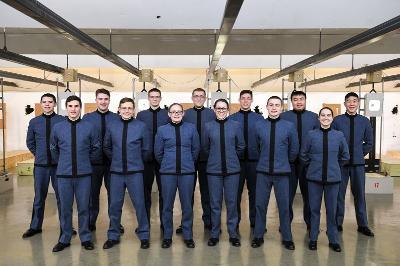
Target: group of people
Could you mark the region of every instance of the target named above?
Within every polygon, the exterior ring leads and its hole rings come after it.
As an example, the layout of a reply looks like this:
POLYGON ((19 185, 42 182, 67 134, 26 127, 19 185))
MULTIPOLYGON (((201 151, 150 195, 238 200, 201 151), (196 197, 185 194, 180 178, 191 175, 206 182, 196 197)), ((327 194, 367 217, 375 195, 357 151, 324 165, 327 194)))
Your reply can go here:
POLYGON ((240 247, 239 226, 241 219, 241 197, 246 182, 249 201, 249 220, 253 235, 251 246, 255 249, 263 244, 266 230, 266 218, 270 195, 273 187, 278 206, 282 244, 286 249, 295 250, 291 229, 293 217, 293 201, 299 184, 303 201, 303 217, 309 233, 309 248, 316 251, 320 224, 320 211, 323 194, 326 208, 327 232, 330 248, 340 253, 338 232, 343 230, 345 195, 349 179, 355 204, 358 232, 368 236, 375 236, 368 226, 365 198, 365 181, 364 158, 373 148, 373 133, 368 118, 358 114, 359 96, 351 91, 345 97, 346 114, 335 116, 329 107, 323 107, 318 114, 306 110, 306 93, 294 90, 291 94, 293 110, 282 113, 283 103, 281 98, 272 95, 265 104, 269 115, 266 119, 251 110, 253 95, 251 90, 242 90, 239 97, 240 111, 229 116, 229 103, 224 99, 215 100, 212 109, 204 107, 207 96, 204 89, 198 88, 192 91, 193 108, 186 110, 178 103, 171 104, 167 110, 160 108, 161 90, 154 88, 148 91, 149 109, 140 111, 135 118, 135 101, 129 97, 120 100, 117 114, 109 111, 110 93, 107 89, 97 89, 96 94, 97 110, 80 118, 82 103, 78 96, 69 96, 65 101, 67 117, 55 114, 56 97, 48 92, 41 97, 42 115, 32 119, 29 124, 27 136, 27 146, 35 157, 34 178, 35 195, 30 227, 23 235, 24 239, 42 232, 45 201, 50 179, 56 195, 60 225, 60 236, 52 252, 58 252, 68 247, 75 231, 72 226, 72 206, 75 197, 78 213, 78 230, 82 246, 87 250, 94 249, 91 232, 95 231, 99 210, 99 195, 103 180, 107 190, 110 225, 103 248, 108 249, 120 243, 120 237, 125 231, 120 221, 126 188, 136 212, 138 226, 135 231, 143 249, 150 248, 150 216, 152 187, 155 179, 158 185, 160 226, 163 233, 162 248, 168 248, 172 245, 173 227, 173 205, 178 190, 182 212, 181 223, 176 230, 176 234, 182 234, 185 245, 189 248, 194 248, 193 231, 193 208, 195 187, 198 179, 200 190, 204 229, 210 231, 209 246, 217 246, 221 232, 221 211, 224 198, 227 212, 227 229, 231 246, 240 247))

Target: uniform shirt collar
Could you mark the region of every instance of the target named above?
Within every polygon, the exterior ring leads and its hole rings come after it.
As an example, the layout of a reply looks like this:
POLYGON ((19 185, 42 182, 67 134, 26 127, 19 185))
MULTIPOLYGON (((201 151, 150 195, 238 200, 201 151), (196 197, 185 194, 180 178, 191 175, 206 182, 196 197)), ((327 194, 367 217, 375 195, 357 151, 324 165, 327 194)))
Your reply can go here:
POLYGON ((204 110, 206 108, 203 106, 199 108, 194 106, 193 109, 198 112, 200 112, 204 110))
POLYGON ((228 119, 228 117, 226 117, 226 118, 221 120, 217 118, 215 120, 219 123, 221 124, 226 122, 228 119))
POLYGON ((42 116, 45 118, 51 118, 55 116, 55 112, 54 111, 49 115, 47 115, 43 113, 42 116))
POLYGON ((307 110, 304 109, 299 111, 294 109, 291 111, 294 112, 296 114, 302 114, 307 110))
POLYGON ((320 125, 320 130, 323 132, 329 132, 331 129, 331 127, 324 129, 326 128, 322 128, 320 125))
POLYGON ((345 112, 345 115, 350 118, 350 117, 354 117, 353 118, 357 116, 358 114, 357 113, 353 115, 352 115, 347 112, 345 112))
POLYGON ((106 115, 111 111, 107 110, 106 112, 101 112, 97 109, 96 108, 96 112, 101 115, 106 115))
POLYGON ((280 120, 280 116, 279 116, 276 118, 275 119, 271 118, 268 116, 267 120, 271 122, 278 122, 280 120))
POLYGON ((154 112, 159 112, 161 109, 160 105, 158 108, 154 109, 150 107, 149 110, 149 111, 154 112))
POLYGON ((178 122, 180 123, 175 123, 171 121, 169 122, 172 126, 176 127, 180 127, 183 123, 183 121, 178 122))
POLYGON ((126 120, 122 118, 122 115, 120 118, 122 122, 123 120, 124 124, 125 122, 128 123, 130 122, 135 118, 131 117, 131 118, 126 120))
POLYGON ((81 121, 81 120, 80 116, 77 120, 74 121, 69 119, 69 117, 67 117, 67 121, 72 124, 75 124, 81 121))
POLYGON ((248 114, 252 112, 251 109, 247 110, 244 110, 240 109, 239 112, 243 114, 248 114))

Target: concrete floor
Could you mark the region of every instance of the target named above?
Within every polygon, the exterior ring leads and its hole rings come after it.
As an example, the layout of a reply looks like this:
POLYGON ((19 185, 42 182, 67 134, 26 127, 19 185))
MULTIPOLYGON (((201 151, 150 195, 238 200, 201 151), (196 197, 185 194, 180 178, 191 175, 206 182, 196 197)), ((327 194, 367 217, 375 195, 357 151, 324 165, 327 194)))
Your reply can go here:
MULTIPOLYGON (((263 247, 254 250, 250 245, 251 239, 248 220, 244 219, 240 227, 242 245, 239 249, 229 245, 225 222, 225 212, 223 216, 223 231, 219 244, 215 247, 207 247, 209 235, 203 231, 198 190, 196 190, 194 233, 196 249, 186 249, 180 236, 174 236, 172 248, 166 250, 161 248, 161 237, 159 227, 158 208, 157 204, 153 205, 152 216, 151 248, 147 250, 141 250, 139 241, 133 232, 136 227, 136 220, 132 206, 128 197, 124 209, 122 222, 126 230, 121 239, 121 244, 110 250, 103 250, 102 246, 105 240, 108 223, 105 190, 102 191, 101 212, 94 238, 96 249, 92 251, 87 251, 81 248, 78 236, 73 239, 70 248, 55 254, 50 251, 57 241, 59 231, 54 193, 48 195, 43 233, 26 240, 21 239, 22 234, 29 226, 33 196, 33 177, 23 177, 13 176, 14 189, 0 194, 0 265, 142 265, 263 265, 267 264, 274 265, 400 265, 400 179, 395 179, 395 195, 367 195, 367 202, 370 225, 376 234, 375 238, 369 238, 357 233, 352 199, 347 195, 344 231, 341 235, 342 253, 330 251, 325 233, 325 219, 324 214, 321 223, 321 232, 317 251, 309 251, 307 232, 302 220, 301 199, 298 195, 295 201, 295 218, 292 227, 296 251, 285 250, 281 245, 278 229, 278 215, 274 198, 271 199, 268 217, 268 232, 265 236, 265 243, 263 247)), ((180 206, 176 200, 174 219, 175 225, 180 222, 180 206)), ((243 196, 244 217, 248 216, 247 203, 247 196, 243 196)), ((153 201, 157 203, 157 193, 153 193, 153 201)), ((74 223, 77 226, 77 215, 75 210, 74 223)))

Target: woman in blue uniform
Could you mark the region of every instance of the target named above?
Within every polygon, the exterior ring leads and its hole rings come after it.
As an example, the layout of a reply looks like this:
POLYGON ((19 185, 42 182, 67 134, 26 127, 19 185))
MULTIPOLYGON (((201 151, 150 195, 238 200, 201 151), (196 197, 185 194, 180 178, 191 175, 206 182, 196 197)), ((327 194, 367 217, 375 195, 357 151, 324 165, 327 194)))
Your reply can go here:
POLYGON ((211 236, 208 242, 208 246, 215 246, 219 241, 221 222, 221 213, 223 197, 224 195, 227 212, 227 224, 229 236, 229 240, 233 246, 240 247, 240 240, 236 229, 238 222, 238 217, 237 202, 240 174, 240 164, 239 157, 242 157, 245 149, 245 143, 241 127, 239 123, 228 118, 229 106, 228 102, 224 99, 218 99, 214 104, 214 110, 216 114, 216 120, 206 123, 204 137, 202 145, 205 153, 208 157, 207 168, 207 174, 210 198, 211 214, 211 224, 212 222, 211 236))
POLYGON ((350 159, 348 147, 344 136, 342 132, 332 129, 331 126, 333 119, 333 112, 329 107, 325 107, 320 110, 319 114, 320 128, 308 132, 303 146, 301 150, 300 158, 304 163, 309 165, 306 176, 308 183, 309 200, 311 212, 311 223, 309 250, 316 250, 320 224, 320 212, 323 193, 324 195, 327 219, 327 233, 329 241, 329 247, 335 251, 340 252, 341 248, 338 242, 338 232, 336 224, 336 217, 337 201, 341 179, 341 175, 340 164, 350 159))
POLYGON ((200 143, 198 134, 196 128, 193 124, 184 122, 182 120, 184 113, 182 105, 174 102, 169 108, 168 112, 171 122, 159 128, 155 137, 154 148, 154 154, 156 159, 160 165, 160 175, 162 190, 163 205, 162 214, 162 222, 164 229, 162 248, 168 248, 172 245, 173 225, 173 209, 176 192, 178 188, 182 212, 182 230, 184 242, 188 248, 195 248, 192 229, 193 225, 193 208, 191 203, 194 188, 195 172, 195 165, 200 149, 200 143))

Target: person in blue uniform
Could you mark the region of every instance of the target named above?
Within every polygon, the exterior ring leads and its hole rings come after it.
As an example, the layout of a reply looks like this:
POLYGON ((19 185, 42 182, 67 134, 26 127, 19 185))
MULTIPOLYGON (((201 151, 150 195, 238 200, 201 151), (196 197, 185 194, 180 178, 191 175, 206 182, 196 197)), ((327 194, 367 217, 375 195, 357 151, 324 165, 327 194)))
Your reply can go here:
POLYGON ((144 187, 143 183, 144 161, 151 156, 150 137, 144 123, 133 118, 135 107, 133 99, 129 98, 121 98, 118 109, 121 117, 117 120, 111 121, 107 127, 103 144, 103 149, 107 156, 111 161, 111 165, 110 170, 111 174, 110 183, 110 205, 109 212, 110 224, 107 241, 103 245, 103 249, 109 249, 120 242, 120 232, 119 228, 121 220, 122 211, 125 195, 125 189, 127 189, 136 213, 138 227, 135 231, 141 242, 141 248, 145 249, 149 248, 150 244, 149 222, 147 216, 144 198, 144 187))
POLYGON ((294 124, 280 118, 283 105, 281 99, 276 96, 271 96, 267 102, 268 118, 257 123, 255 129, 257 133, 257 141, 260 152, 260 158, 257 165, 256 198, 256 217, 252 243, 252 247, 256 248, 261 246, 264 242, 263 236, 265 232, 267 210, 271 191, 273 186, 278 207, 280 224, 280 230, 282 238, 282 243, 286 249, 294 250, 295 246, 292 240, 291 228, 289 210, 289 179, 291 171, 290 164, 294 162, 298 155, 299 147, 297 133, 294 124))
POLYGON ((245 144, 242 130, 239 123, 227 117, 229 110, 229 103, 224 99, 217 99, 214 104, 214 110, 216 114, 216 120, 206 123, 202 147, 205 153, 208 157, 207 166, 207 174, 210 197, 212 227, 208 244, 210 246, 214 246, 218 243, 221 229, 221 214, 223 198, 225 199, 227 214, 227 223, 230 245, 237 247, 241 245, 238 233, 236 229, 238 221, 237 203, 240 174, 240 163, 239 158, 242 157, 245 149, 245 144))
MULTIPOLYGON (((299 142, 299 150, 300 150, 308 131, 316 129, 320 127, 317 114, 313 112, 306 110, 306 92, 294 90, 291 94, 291 102, 294 110, 283 112, 280 117, 285 120, 292 122, 296 126, 299 142)), ((295 197, 298 184, 299 184, 303 202, 303 218, 308 230, 310 229, 310 207, 308 199, 307 183, 305 174, 307 170, 301 160, 297 159, 291 166, 291 173, 289 183, 289 189, 290 203, 289 207, 291 223, 293 219, 293 202, 295 197)))
MULTIPOLYGON (((182 121, 191 123, 195 125, 200 138, 200 143, 203 135, 204 136, 204 124, 215 119, 215 113, 209 108, 205 108, 204 104, 207 98, 205 90, 201 88, 195 88, 192 93, 193 108, 186 110, 182 121)), ((203 212, 202 217, 203 222, 205 230, 211 230, 211 223, 210 212, 211 214, 209 193, 207 177, 206 173, 207 159, 204 153, 201 150, 199 156, 196 166, 197 178, 199 182, 201 199, 201 204, 203 212)), ((182 229, 180 225, 176 231, 178 233, 182 233, 182 229)), ((194 202, 194 199, 192 199, 192 206, 194 202)), ((195 182, 196 185, 196 179, 195 182)))
POLYGON ((175 103, 169 107, 168 114, 171 119, 171 122, 160 127, 157 132, 154 145, 154 154, 156 159, 160 165, 160 169, 162 192, 163 201, 162 222, 164 229, 163 235, 162 248, 168 248, 172 245, 173 225, 173 208, 177 189, 179 191, 179 195, 182 211, 182 233, 185 245, 189 248, 195 248, 192 229, 193 225, 193 212, 192 199, 194 187, 195 173, 195 163, 198 157, 200 150, 200 143, 198 134, 196 128, 193 124, 184 122, 182 120, 184 113, 182 105, 175 103))
POLYGON ((229 117, 231 119, 240 123, 243 133, 246 146, 244 152, 243 157, 240 162, 241 169, 237 203, 238 213, 238 229, 241 218, 241 201, 245 182, 246 183, 248 192, 249 212, 250 227, 254 230, 255 220, 255 201, 256 179, 256 168, 259 157, 259 152, 256 143, 256 133, 254 129, 257 122, 264 119, 261 115, 251 111, 251 105, 253 101, 253 94, 251 90, 242 90, 239 96, 240 110, 229 117))
MULTIPOLYGON (((96 231, 96 223, 99 212, 99 199, 101 188, 103 181, 107 191, 108 205, 110 204, 110 191, 109 187, 110 181, 110 162, 106 156, 102 154, 98 161, 93 164, 93 172, 91 185, 90 210, 90 218, 89 227, 90 231, 96 231)), ((107 126, 112 120, 119 119, 119 116, 109 110, 110 98, 110 92, 106 89, 102 88, 95 91, 97 110, 93 112, 85 114, 82 119, 91 123, 101 135, 101 141, 103 142, 107 126)), ((123 233, 124 229, 121 225, 121 233, 123 233)))
POLYGON ((50 134, 55 124, 65 120, 64 116, 57 115, 54 111, 56 103, 56 98, 53 94, 47 93, 41 96, 41 100, 40 102, 43 114, 30 120, 26 140, 26 144, 31 153, 35 156, 34 167, 34 190, 35 194, 34 198, 32 216, 29 229, 23 234, 22 238, 27 238, 42 232, 42 226, 44 217, 45 203, 48 191, 48 187, 51 179, 52 186, 55 192, 59 216, 60 214, 60 205, 57 187, 57 182, 55 174, 57 163, 52 156, 50 150, 50 134))
POLYGON ((345 95, 344 105, 346 108, 346 113, 338 116, 333 120, 332 128, 343 132, 349 147, 350 158, 349 162, 341 167, 342 176, 342 180, 339 191, 338 202, 336 217, 337 224, 339 232, 343 230, 343 225, 345 210, 345 196, 349 179, 350 178, 351 189, 354 199, 354 203, 358 228, 358 232, 373 238, 374 234, 368 226, 368 222, 365 197, 365 162, 364 157, 372 150, 373 144, 373 131, 369 120, 367 117, 357 114, 359 103, 359 97, 355 92, 351 92, 345 95))
MULTIPOLYGON (((148 130, 148 133, 151 137, 150 141, 151 149, 153 150, 156 133, 158 128, 163 125, 167 124, 170 120, 168 116, 168 111, 160 108, 161 96, 161 92, 158 88, 153 88, 148 91, 149 109, 141 111, 137 114, 137 119, 145 123, 148 130)), ((163 228, 161 215, 163 207, 162 191, 159 170, 160 166, 155 158, 153 154, 151 159, 144 164, 144 193, 147 215, 150 224, 151 200, 152 187, 154 182, 154 177, 156 177, 157 186, 158 186, 160 226, 162 230, 163 228)))
POLYGON ((332 129, 331 124, 333 120, 333 112, 329 107, 325 107, 320 110, 319 114, 320 128, 309 131, 305 137, 301 150, 300 157, 301 161, 308 166, 306 177, 308 181, 308 190, 311 213, 310 222, 311 227, 309 237, 310 235, 309 250, 317 250, 317 241, 320 228, 320 216, 322 197, 324 193, 327 225, 327 233, 329 241, 329 247, 335 251, 340 253, 341 249, 339 244, 338 233, 336 223, 336 213, 338 193, 341 180, 341 175, 340 164, 342 164, 350 158, 347 144, 342 132, 332 129))
POLYGON ((80 120, 80 114, 82 103, 79 97, 72 95, 67 98, 65 103, 68 116, 66 120, 58 123, 54 126, 51 135, 50 148, 52 156, 58 163, 56 172, 60 202, 61 216, 61 226, 62 232, 57 244, 53 247, 53 252, 58 252, 70 246, 72 231, 72 213, 74 197, 75 197, 78 211, 79 234, 82 246, 87 250, 93 250, 92 236, 89 227, 89 207, 91 184, 92 164, 98 161, 101 154, 101 142, 99 134, 91 123, 80 120))

